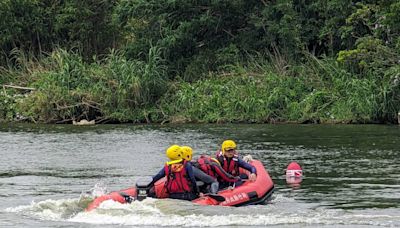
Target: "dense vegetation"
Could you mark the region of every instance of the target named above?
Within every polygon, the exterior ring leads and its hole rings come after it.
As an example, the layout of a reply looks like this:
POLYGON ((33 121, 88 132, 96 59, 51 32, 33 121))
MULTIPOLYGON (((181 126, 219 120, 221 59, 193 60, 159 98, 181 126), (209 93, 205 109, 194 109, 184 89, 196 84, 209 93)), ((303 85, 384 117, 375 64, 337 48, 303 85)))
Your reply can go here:
POLYGON ((208 1, 160 0, 2 0, 0 4, 0 83, 3 87, 0 93, 0 120, 63 123, 84 119, 106 122, 287 122, 314 123, 326 122, 341 123, 395 123, 400 109, 400 3, 395 0, 372 1, 336 0, 332 1, 286 0, 273 1, 259 0, 230 0, 208 1))

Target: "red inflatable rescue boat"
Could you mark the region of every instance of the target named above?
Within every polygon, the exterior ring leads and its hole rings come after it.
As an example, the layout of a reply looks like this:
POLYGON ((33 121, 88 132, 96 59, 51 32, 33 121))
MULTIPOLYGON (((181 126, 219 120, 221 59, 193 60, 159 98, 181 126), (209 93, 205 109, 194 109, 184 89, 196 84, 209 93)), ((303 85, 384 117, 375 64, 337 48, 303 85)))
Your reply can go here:
MULTIPOLYGON (((237 187, 231 187, 227 189, 220 190, 217 195, 207 195, 207 194, 192 201, 197 204, 204 205, 238 206, 251 205, 264 203, 268 199, 270 199, 274 190, 274 184, 271 178, 261 162, 256 160, 249 161, 257 170, 257 178, 255 182, 246 181, 241 185, 237 187)), ((138 180, 135 187, 130 188, 119 191, 112 192, 109 194, 98 197, 86 208, 86 211, 90 211, 98 207, 103 202, 107 200, 113 200, 122 203, 129 203, 135 200, 141 200, 145 198, 149 195, 149 188, 148 184, 152 181, 148 178, 144 180, 138 180)), ((164 188, 165 178, 155 182, 153 191, 155 194, 155 198, 167 198, 168 196, 164 188)), ((241 169, 240 172, 248 174, 248 171, 241 169)))

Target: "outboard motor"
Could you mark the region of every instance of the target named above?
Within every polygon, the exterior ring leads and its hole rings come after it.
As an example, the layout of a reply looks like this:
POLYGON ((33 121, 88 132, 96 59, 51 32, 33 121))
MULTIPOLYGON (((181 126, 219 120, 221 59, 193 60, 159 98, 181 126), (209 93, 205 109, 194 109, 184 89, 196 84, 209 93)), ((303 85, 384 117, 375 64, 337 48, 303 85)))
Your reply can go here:
POLYGON ((150 189, 151 187, 150 185, 153 179, 151 178, 153 177, 141 177, 143 178, 139 178, 136 182, 137 197, 135 198, 139 201, 141 201, 145 199, 149 194, 150 189))

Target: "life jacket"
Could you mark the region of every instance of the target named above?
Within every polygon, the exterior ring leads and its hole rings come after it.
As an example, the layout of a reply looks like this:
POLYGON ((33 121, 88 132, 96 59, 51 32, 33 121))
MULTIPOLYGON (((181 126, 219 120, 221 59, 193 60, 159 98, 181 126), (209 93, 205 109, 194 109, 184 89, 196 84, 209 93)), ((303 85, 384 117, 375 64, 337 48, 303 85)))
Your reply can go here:
POLYGON ((212 177, 217 178, 217 175, 216 170, 213 164, 211 163, 215 162, 219 163, 220 162, 216 159, 206 155, 201 155, 194 164, 197 168, 201 169, 203 172, 212 177))
POLYGON ((181 160, 170 161, 172 162, 167 162, 164 167, 165 173, 167 180, 165 184, 166 189, 168 193, 184 193, 191 192, 192 190, 191 183, 187 175, 186 168, 185 169, 187 161, 185 160, 179 159, 181 160))
POLYGON ((218 151, 216 157, 217 159, 221 165, 224 170, 228 173, 234 176, 238 176, 239 174, 239 170, 238 159, 239 159, 238 155, 235 154, 233 157, 228 160, 223 154, 222 151, 218 151))
POLYGON ((215 158, 206 155, 202 155, 192 164, 195 166, 200 169, 205 173, 212 177, 217 179, 219 183, 220 182, 228 182, 232 183, 237 181, 237 179, 233 176, 225 171, 221 166, 220 162, 215 158))

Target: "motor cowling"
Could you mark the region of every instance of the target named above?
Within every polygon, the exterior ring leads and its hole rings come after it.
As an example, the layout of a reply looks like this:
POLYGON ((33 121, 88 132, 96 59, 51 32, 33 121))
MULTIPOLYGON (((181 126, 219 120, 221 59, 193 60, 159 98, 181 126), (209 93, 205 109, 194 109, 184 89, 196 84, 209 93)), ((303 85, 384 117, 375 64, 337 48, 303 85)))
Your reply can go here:
POLYGON ((141 201, 145 199, 149 194, 150 189, 151 187, 150 185, 152 181, 152 178, 150 177, 141 177, 143 178, 139 178, 136 182, 137 197, 135 198, 139 201, 141 201))

